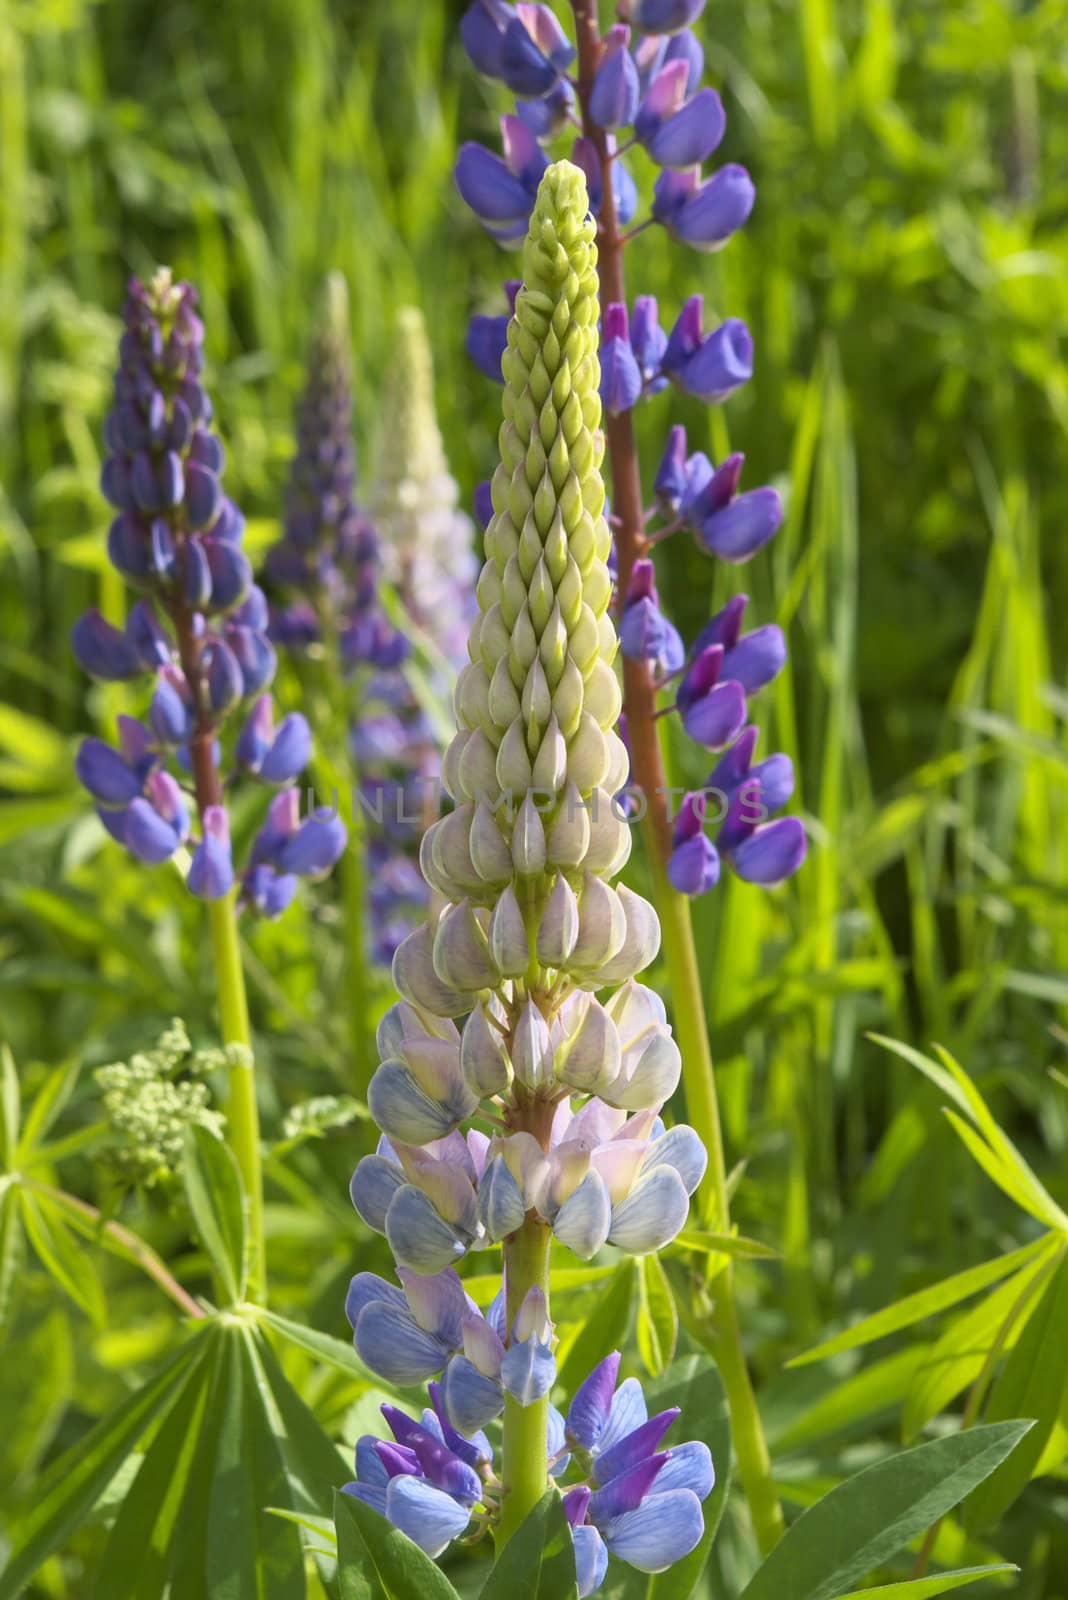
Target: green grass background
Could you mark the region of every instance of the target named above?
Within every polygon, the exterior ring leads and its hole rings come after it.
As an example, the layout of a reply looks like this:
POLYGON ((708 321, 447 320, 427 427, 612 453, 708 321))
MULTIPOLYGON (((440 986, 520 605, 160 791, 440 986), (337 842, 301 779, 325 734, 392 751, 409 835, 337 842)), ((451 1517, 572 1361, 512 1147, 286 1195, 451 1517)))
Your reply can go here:
MULTIPOLYGON (((937 1095, 864 1037, 869 1029, 951 1048, 979 1081, 1063 1204, 1068 1124, 1063 1068, 1068 987, 1065 628, 1068 599, 1068 7, 1063 0, 710 0, 699 27, 730 121, 722 156, 750 166, 759 196, 752 222, 721 256, 699 256, 650 229, 629 250, 630 292, 657 292, 668 324, 687 294, 704 292, 708 314, 745 316, 757 341, 755 380, 716 414, 664 394, 641 411, 640 442, 651 469, 670 421, 688 421, 692 448, 745 450, 747 482, 775 481, 787 497, 787 523, 772 547, 740 573, 716 569, 680 539, 659 553, 660 587, 676 620, 689 634, 737 586, 789 630, 791 665, 759 709, 767 740, 793 754, 813 851, 797 881, 773 896, 730 882, 695 907, 732 1158, 749 1162, 738 1201, 743 1229, 777 1243, 786 1264, 750 1287, 751 1327, 774 1419, 780 1362, 844 1318, 1017 1241, 1012 1215, 941 1123, 937 1095)), ((360 454, 371 460, 396 306, 422 305, 434 348, 440 416, 454 472, 468 498, 494 462, 498 397, 462 354, 468 314, 501 307, 512 260, 484 235, 453 189, 450 169, 462 138, 493 138, 502 100, 476 77, 458 42, 456 0, 0 0, 0 1024, 32 1089, 47 1062, 112 1059, 178 1011, 202 1037, 213 1030, 198 910, 166 874, 144 874, 103 840, 70 775, 75 737, 112 719, 121 694, 89 688, 68 654, 69 625, 89 602, 120 618, 125 600, 103 557, 108 512, 98 492, 101 434, 125 276, 165 261, 199 285, 229 489, 246 511, 254 549, 274 538, 310 314, 324 272, 341 268, 352 293, 360 454)), ((336 916, 327 896, 251 937, 253 1003, 266 1066, 266 1112, 346 1078, 336 916)), ((335 1331, 352 1249, 345 1151, 336 1153, 337 1194, 317 1185, 313 1259, 295 1251, 287 1293, 335 1331)), ((1030 1563, 1025 1596, 1068 1591, 1063 1486, 1050 1479, 1006 1542, 1030 1563)), ((152 1349, 151 1323, 124 1330, 121 1301, 94 1352, 112 1370, 152 1349)), ((54 1391, 92 1409, 101 1379, 78 1391, 84 1350, 62 1357, 54 1391)), ((274 1222, 282 1232, 310 1197, 275 1173, 274 1222)), ((71 1422, 59 1400, 31 1433, 40 1452, 71 1422)), ((673 754, 677 782, 704 775, 681 741, 673 754)), ((30 1282, 25 1299, 35 1318, 46 1298, 30 1282)))

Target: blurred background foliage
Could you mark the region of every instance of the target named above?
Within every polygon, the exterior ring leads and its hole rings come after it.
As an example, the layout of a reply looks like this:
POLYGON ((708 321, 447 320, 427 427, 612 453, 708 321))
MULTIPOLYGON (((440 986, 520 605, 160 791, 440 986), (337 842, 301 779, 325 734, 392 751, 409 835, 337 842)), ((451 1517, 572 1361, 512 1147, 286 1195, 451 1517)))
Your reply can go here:
MULTIPOLYGON (((650 466, 670 420, 690 423, 692 448, 745 450, 749 482, 776 481, 788 498, 786 528, 750 568, 728 574, 674 540, 657 563, 668 610, 688 634, 737 586, 790 630, 791 662, 764 708, 767 741, 793 753, 814 847, 804 873, 772 896, 731 880, 695 907, 732 1157, 747 1162, 736 1205, 742 1229, 782 1251, 782 1264, 747 1264, 748 1327, 774 1434, 825 1477, 870 1458, 873 1418, 892 1439, 911 1373, 880 1366, 848 1423, 817 1409, 852 1366, 783 1373, 783 1361, 860 1313, 1034 1236, 943 1125, 936 1091, 866 1037, 873 1029, 925 1047, 936 1038, 963 1062, 1063 1206, 1068 1119, 1063 1073, 1068 1007, 1068 829, 1064 611, 1068 596, 1068 5, 1062 0, 713 0, 698 25, 730 116, 723 156, 751 167, 759 199, 752 222, 721 256, 695 256, 647 231, 629 249, 630 292, 657 292, 668 324, 688 293, 751 323, 758 353, 754 382, 713 418, 671 394, 647 403, 638 422, 650 466)), ((255 551, 275 538, 310 315, 325 271, 341 268, 352 291, 360 455, 370 461, 397 306, 422 304, 435 350, 441 427, 467 501, 496 458, 497 396, 463 357, 467 316, 501 307, 511 263, 464 209, 450 182, 458 142, 495 136, 497 106, 464 57, 456 27, 463 5, 404 0, 0 0, 0 1024, 31 1096, 57 1062, 98 1065, 151 1042, 175 1013, 201 1042, 214 1033, 199 908, 166 873, 146 874, 107 843, 71 776, 76 736, 113 718, 123 691, 88 687, 67 651, 68 627, 89 602, 119 617, 124 599, 105 563, 100 441, 125 277, 165 261, 199 286, 230 491, 247 512, 255 551)), ((286 1107, 348 1086, 336 912, 326 891, 281 923, 251 933, 250 974, 268 1130, 279 1139, 286 1107)), ((80 1327, 32 1273, 19 1297, 20 1338, 49 1392, 23 1392, 5 1365, 0 1412, 16 1415, 7 1480, 76 1432, 160 1339, 157 1310, 119 1273, 89 1355, 80 1327)), ((342 1335, 342 1293, 356 1248, 371 1253, 344 1196, 359 1123, 274 1158, 271 1198, 281 1304, 342 1335)), ((1028 1566, 1019 1594, 1068 1592, 1065 1483, 1055 1475, 1033 1486, 1000 1546, 1028 1566)), ((353 1398, 321 1378, 313 1402, 331 1425, 353 1398)), ((83 1074, 67 1112, 91 1123, 95 1089, 83 1074)), ((157 1207, 155 1241, 181 1253, 183 1234, 157 1207)), ((700 781, 680 740, 674 781, 700 781)), ((574 1297, 575 1338, 593 1301, 574 1297)))

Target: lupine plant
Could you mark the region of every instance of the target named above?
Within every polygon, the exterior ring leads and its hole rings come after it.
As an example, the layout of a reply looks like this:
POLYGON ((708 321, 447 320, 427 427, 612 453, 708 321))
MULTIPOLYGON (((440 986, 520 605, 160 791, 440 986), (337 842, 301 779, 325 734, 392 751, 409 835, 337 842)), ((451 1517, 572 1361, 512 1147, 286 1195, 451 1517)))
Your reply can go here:
POLYGON ((362 1218, 390 1242, 402 1288, 363 1272, 353 1279, 347 1306, 357 1352, 372 1370, 399 1385, 439 1377, 421 1422, 387 1408, 394 1443, 361 1439, 351 1494, 385 1515, 432 1556, 475 1522, 491 1523, 502 1546, 536 1508, 555 1476, 563 1490, 581 1595, 601 1587, 610 1550, 644 1572, 662 1571, 697 1546, 714 1473, 706 1445, 658 1450, 675 1413, 649 1418, 636 1380, 616 1386, 620 1357, 610 1356, 579 1388, 564 1418, 549 1403, 555 1378, 548 1268, 553 1238, 586 1260, 607 1244, 642 1254, 668 1244, 682 1228, 707 1158, 692 1128, 665 1128, 659 1112, 678 1084, 680 1060, 658 996, 634 980, 658 951, 657 915, 639 895, 611 883, 629 855, 630 831, 611 799, 625 781, 627 753, 614 729, 620 710, 601 461, 596 250, 583 173, 564 161, 545 170, 523 250, 523 279, 507 334, 501 451, 468 661, 456 687, 458 730, 445 755, 444 780, 456 808, 423 836, 423 872, 446 902, 438 917, 409 935, 393 961, 400 998, 379 1027, 380 1058, 368 1099, 384 1139, 353 1174, 352 1199, 362 1218), (468 1298, 453 1265, 471 1249, 502 1247, 503 1288, 485 1317, 468 1298), (504 1415, 499 1468, 481 1430, 504 1415))
POLYGON ((104 682, 152 681, 145 720, 120 715, 118 748, 94 736, 81 744, 76 768, 108 833, 138 859, 151 867, 187 856, 186 884, 191 893, 207 902, 223 1040, 232 1050, 227 1129, 252 1208, 252 1289, 261 1294, 265 1284, 259 1127, 249 1022, 237 927, 238 911, 275 918, 291 903, 300 879, 326 876, 345 847, 345 826, 329 812, 302 817, 296 780, 312 754, 309 724, 297 711, 275 724, 270 687, 277 659, 267 636, 267 606, 241 546, 244 518, 222 491, 223 446, 211 427, 213 411, 202 380, 203 332, 193 288, 162 268, 147 285, 134 278, 129 285, 102 479, 103 492, 116 512, 108 537, 109 559, 127 583, 141 593, 121 630, 91 610, 75 626, 72 646, 83 669, 104 682), (226 790, 242 778, 275 792, 242 866, 233 866, 226 790))
MULTIPOLYGON (((666 332, 654 297, 638 295, 629 313, 623 257, 630 239, 651 226, 701 252, 721 249, 749 217, 755 190, 746 170, 730 163, 706 177, 701 168, 723 139, 727 118, 718 92, 701 84, 704 51, 689 26, 703 10, 703 0, 631 0, 620 8, 621 20, 602 37, 595 0, 572 0, 576 43, 570 43, 549 7, 475 0, 463 17, 463 40, 475 65, 517 95, 516 113, 503 117, 504 160, 477 144, 463 146, 455 169, 459 191, 492 234, 506 244, 521 231, 551 143, 574 132, 572 158, 587 174, 601 260, 601 395, 604 408, 629 775, 645 841, 684 1062, 687 1104, 711 1157, 700 1206, 706 1223, 726 1233, 730 1227, 726 1173, 713 1067, 688 899, 715 886, 724 861, 743 879, 770 886, 796 871, 806 855, 806 836, 797 818, 767 819, 790 799, 794 781, 789 758, 774 755, 753 764, 758 731, 749 721, 749 699, 772 681, 786 659, 783 635, 774 624, 742 632, 747 597, 738 595, 713 617, 688 651, 659 603, 651 551, 688 528, 708 553, 731 564, 748 560, 773 537, 783 517, 774 489, 740 490, 743 458, 735 453, 716 466, 702 452, 688 453, 685 428, 672 427, 649 494, 644 490, 633 422, 634 406, 669 385, 710 404, 722 402, 752 375, 753 344, 745 324, 732 317, 705 331, 702 295, 690 297, 666 332), (719 756, 704 785, 672 810, 661 745, 662 715, 677 712, 690 739, 719 756), (658 170, 650 213, 637 223, 638 191, 623 154, 637 146, 658 170)), ((730 1398, 740 1467, 762 1549, 770 1550, 784 1526, 742 1348, 730 1265, 717 1282, 715 1344, 730 1398)), ((506 318, 478 316, 469 328, 468 351, 487 375, 499 379, 506 318)))

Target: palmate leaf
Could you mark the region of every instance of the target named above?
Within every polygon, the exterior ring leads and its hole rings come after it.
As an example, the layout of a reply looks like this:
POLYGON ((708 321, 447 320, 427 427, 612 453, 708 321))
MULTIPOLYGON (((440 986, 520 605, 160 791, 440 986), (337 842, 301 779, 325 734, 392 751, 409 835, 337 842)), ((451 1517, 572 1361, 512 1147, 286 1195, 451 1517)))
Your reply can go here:
POLYGON ((578 1600, 573 1543, 559 1492, 551 1489, 542 1499, 511 1537, 480 1593, 479 1600, 578 1600))
POLYGON ((349 1495, 339 1492, 334 1496, 334 1510, 338 1541, 338 1580, 340 1600, 456 1600, 456 1592, 439 1567, 410 1540, 377 1512, 349 1495))
POLYGON ((621 1585, 611 1590, 611 1600, 689 1600, 702 1574, 725 1507, 731 1475, 731 1444, 729 1410, 721 1379, 714 1363, 706 1356, 688 1355, 677 1362, 671 1372, 646 1389, 650 1416, 676 1405, 682 1412, 663 1448, 670 1448, 672 1440, 700 1440, 707 1444, 712 1455, 716 1480, 711 1495, 703 1502, 704 1534, 697 1548, 663 1574, 645 1575, 628 1569, 621 1585))
POLYGON ((903 1418, 904 1438, 913 1439, 926 1424, 977 1379, 994 1347, 1005 1354, 1012 1348, 1026 1323, 1025 1316, 1051 1267, 1060 1247, 1056 1238, 1049 1236, 1037 1242, 1041 1247, 1029 1262, 993 1290, 981 1303, 952 1323, 923 1357, 906 1397, 903 1418))
POLYGON ((208 1342, 201 1332, 178 1351, 150 1381, 99 1422, 34 1483, 32 1502, 19 1523, 22 1537, 0 1578, 0 1600, 17 1600, 31 1576, 84 1520, 151 1424, 167 1414, 176 1401, 193 1367, 204 1358, 208 1342))
POLYGON ((1024 1420, 986 1425, 923 1444, 863 1470, 827 1494, 800 1517, 766 1559, 744 1591, 742 1600, 831 1600, 849 1591, 864 1575, 883 1564, 968 1495, 1009 1456, 1032 1425, 1024 1420))
POLYGON ((890 1306, 872 1314, 830 1339, 792 1359, 787 1366, 800 1367, 854 1349, 865 1346, 915 1324, 970 1297, 1037 1259, 1048 1246, 1048 1241, 1043 1238, 1002 1256, 968 1269, 906 1297, 890 1306))
POLYGON ((984 1414, 987 1422, 997 1422, 1012 1416, 1035 1418, 1035 1426, 1008 1459, 972 1493, 965 1508, 964 1521, 970 1531, 982 1530, 1001 1516, 1040 1467, 1068 1394, 1068 1248, 1064 1251, 990 1393, 984 1414))
POLYGON ((96 1327, 103 1327, 106 1322, 106 1308, 103 1290, 91 1257, 71 1235, 61 1211, 50 1200, 23 1187, 17 1190, 22 1224, 32 1248, 52 1278, 89 1317, 96 1327))
POLYGON ((364 1382, 373 1382, 378 1388, 387 1387, 360 1360, 351 1344, 306 1325, 297 1323, 265 1308, 258 1312, 259 1321, 277 1333, 280 1337, 326 1364, 364 1382))

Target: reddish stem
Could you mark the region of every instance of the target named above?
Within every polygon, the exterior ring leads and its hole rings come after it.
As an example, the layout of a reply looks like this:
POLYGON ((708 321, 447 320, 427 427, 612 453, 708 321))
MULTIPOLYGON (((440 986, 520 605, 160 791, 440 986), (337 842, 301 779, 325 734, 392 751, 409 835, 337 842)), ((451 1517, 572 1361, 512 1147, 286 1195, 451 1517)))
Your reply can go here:
MULTIPOLYGON (((620 231, 611 179, 611 166, 606 132, 593 122, 587 109, 602 49, 596 0, 573 0, 578 50, 578 94, 585 136, 595 146, 602 174, 602 194, 598 231, 599 266, 602 304, 627 304, 623 264, 624 239, 620 231)), ((649 829, 663 862, 671 855, 672 827, 664 770, 655 725, 655 688, 648 662, 623 658, 624 704, 634 780, 646 799, 649 829)), ((650 544, 646 536, 640 467, 631 411, 607 417, 605 425, 613 492, 613 512, 617 521, 615 542, 618 568, 617 605, 622 609, 635 562, 646 554, 650 544)))

